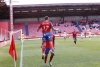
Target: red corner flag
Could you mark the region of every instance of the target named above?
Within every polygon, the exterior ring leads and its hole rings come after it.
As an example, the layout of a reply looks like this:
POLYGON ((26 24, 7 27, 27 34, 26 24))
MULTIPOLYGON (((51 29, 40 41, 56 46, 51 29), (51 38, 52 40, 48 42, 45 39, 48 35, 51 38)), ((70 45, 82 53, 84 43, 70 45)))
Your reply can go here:
POLYGON ((12 34, 11 46, 10 44, 9 54, 13 57, 16 62, 17 59, 16 48, 14 38, 12 34))

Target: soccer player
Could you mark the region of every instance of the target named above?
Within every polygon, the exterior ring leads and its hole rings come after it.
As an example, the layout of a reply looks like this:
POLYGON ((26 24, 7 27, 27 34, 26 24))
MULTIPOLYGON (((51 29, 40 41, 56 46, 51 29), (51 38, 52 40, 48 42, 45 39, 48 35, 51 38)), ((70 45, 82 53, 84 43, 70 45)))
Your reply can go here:
POLYGON ((21 39, 22 44, 24 41, 25 36, 22 32, 21 39))
MULTIPOLYGON (((47 59, 50 49, 51 46, 50 46, 49 42, 46 42, 46 45, 43 45, 43 42, 41 46, 42 50, 42 59, 44 59, 44 63, 46 64, 47 59), (45 54, 45 59, 44 57, 45 54)), ((53 41, 52 39, 53 46, 50 58, 49 63, 50 66, 52 66, 51 60, 52 61, 54 55, 55 43, 55 37, 52 33, 52 35, 53 41), (53 52, 53 53, 52 54, 52 52, 53 52)))
POLYGON ((42 27, 43 38, 42 36, 43 45, 46 45, 46 42, 49 42, 50 46, 50 50, 53 54, 52 50, 53 48, 52 38, 52 35, 50 31, 53 30, 59 30, 55 28, 54 28, 50 21, 49 22, 49 17, 47 15, 45 18, 45 21, 40 24, 37 30, 38 32, 42 27))
POLYGON ((86 39, 87 32, 85 30, 84 34, 86 39))
MULTIPOLYGON (((44 63, 44 67, 46 64, 48 55, 51 47, 49 42, 47 41, 45 46, 46 47, 42 49, 45 51, 43 51, 45 54, 44 63)), ((52 66, 52 62, 51 62, 53 58, 54 54, 55 44, 55 37, 52 33, 52 35, 53 41, 52 39, 53 46, 51 54, 49 61, 49 65, 52 66)), ((43 55, 42 58, 43 60, 43 55)))
POLYGON ((74 28, 74 32, 73 30, 72 34, 75 45, 76 46, 77 37, 77 33, 74 28))
POLYGON ((83 38, 84 34, 85 33, 81 32, 81 41, 83 38))
POLYGON ((66 39, 67 34, 65 30, 63 35, 64 39, 65 41, 66 39))
POLYGON ((88 34, 89 37, 89 41, 92 37, 91 29, 88 33, 89 35, 88 34))

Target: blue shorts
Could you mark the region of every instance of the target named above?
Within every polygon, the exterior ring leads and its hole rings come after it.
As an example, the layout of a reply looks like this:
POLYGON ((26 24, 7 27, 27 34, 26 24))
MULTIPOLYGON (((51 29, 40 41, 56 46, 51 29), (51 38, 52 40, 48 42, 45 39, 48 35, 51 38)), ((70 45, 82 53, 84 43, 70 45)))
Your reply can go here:
MULTIPOLYGON (((45 50, 45 54, 48 54, 50 50, 50 48, 46 48, 45 50)), ((52 52, 54 52, 54 48, 52 48, 52 52)))
POLYGON ((77 38, 73 38, 74 41, 77 41, 77 38))
POLYGON ((50 41, 52 41, 52 35, 49 31, 48 33, 44 33, 42 39, 43 42, 50 41))

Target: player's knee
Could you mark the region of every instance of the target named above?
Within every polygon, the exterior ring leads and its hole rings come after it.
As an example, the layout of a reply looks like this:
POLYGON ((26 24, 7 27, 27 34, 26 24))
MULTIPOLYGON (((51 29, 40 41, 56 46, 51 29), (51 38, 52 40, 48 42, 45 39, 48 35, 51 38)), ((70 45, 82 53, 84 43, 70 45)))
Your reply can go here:
POLYGON ((46 59, 48 55, 46 53, 45 57, 46 59))
POLYGON ((45 59, 47 59, 47 56, 45 56, 45 59))
POLYGON ((54 56, 54 53, 51 53, 51 56, 54 56))

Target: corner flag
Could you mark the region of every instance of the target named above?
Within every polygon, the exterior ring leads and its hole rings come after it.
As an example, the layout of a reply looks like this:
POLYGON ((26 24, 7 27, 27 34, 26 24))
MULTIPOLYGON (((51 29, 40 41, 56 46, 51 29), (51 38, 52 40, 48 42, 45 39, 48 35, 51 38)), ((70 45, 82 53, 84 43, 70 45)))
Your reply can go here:
POLYGON ((9 54, 13 57, 15 61, 18 59, 17 57, 15 44, 14 37, 12 34, 11 46, 10 44, 9 54))

